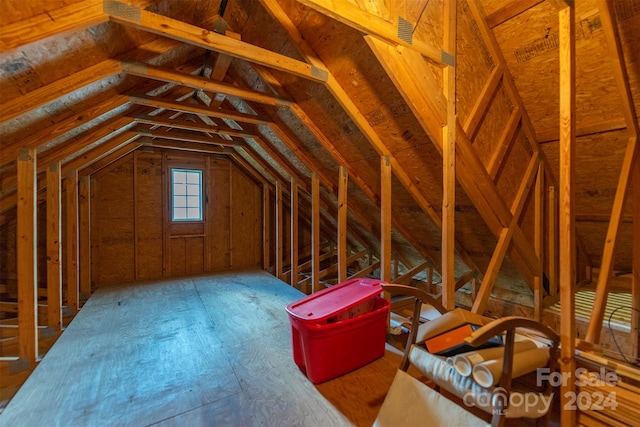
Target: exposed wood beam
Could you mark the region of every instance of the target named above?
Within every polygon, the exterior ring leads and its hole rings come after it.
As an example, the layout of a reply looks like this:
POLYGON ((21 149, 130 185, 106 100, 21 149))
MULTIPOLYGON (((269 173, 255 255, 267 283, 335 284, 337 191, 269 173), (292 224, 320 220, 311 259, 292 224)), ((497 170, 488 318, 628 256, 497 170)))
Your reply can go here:
POLYGON ((272 245, 271 236, 271 207, 270 187, 268 183, 264 182, 262 186, 262 204, 263 228, 262 251, 262 266, 265 271, 269 271, 271 268, 271 243, 272 245))
POLYGON ((270 176, 268 177, 250 164, 242 155, 242 149, 238 149, 224 148, 223 152, 229 156, 237 165, 239 167, 254 178, 255 180, 265 186, 269 187, 271 184, 270 180, 271 178, 270 176))
POLYGON ((526 11, 540 3, 541 3, 545 0, 511 0, 490 14, 486 16, 486 21, 488 26, 493 29, 495 27, 505 22, 526 11))
POLYGON ((635 314, 631 319, 630 329, 632 348, 637 361, 640 357, 640 317, 638 314, 640 311, 640 152, 637 151, 632 173, 632 177, 633 205, 632 209, 633 213, 633 235, 632 239, 633 243, 632 254, 632 308, 635 314))
POLYGON ((631 176, 633 163, 637 156, 638 123, 625 64, 616 17, 612 12, 610 2, 603 0, 597 0, 598 6, 611 61, 613 75, 621 95, 618 99, 622 108, 629 137, 612 209, 611 221, 608 228, 595 297, 593 314, 587 332, 586 341, 595 344, 599 342, 606 304, 609 284, 613 268, 615 252, 624 205, 631 176))
POLYGON ((44 127, 11 145, 3 147, 0 151, 0 165, 15 160, 20 147, 33 148, 43 145, 43 141, 50 141, 78 127, 83 126, 92 120, 115 109, 121 108, 126 106, 128 102, 128 97, 124 95, 116 95, 100 103, 90 107, 84 108, 82 112, 75 114, 48 127, 44 127))
POLYGON ((516 136, 520 128, 521 112, 517 106, 512 112, 508 120, 497 144, 497 148, 493 152, 487 166, 487 170, 492 179, 495 179, 504 161, 506 155, 513 142, 514 137, 516 136))
POLYGON ((35 364, 38 354, 38 348, 36 295, 37 281, 37 197, 36 152, 34 148, 21 150, 17 160, 17 175, 18 179, 17 198, 17 214, 16 247, 18 291, 18 343, 19 357, 31 365, 35 364))
MULTIPOLYGON (((392 155, 380 138, 332 75, 328 72, 329 78, 325 85, 360 129, 380 155, 392 155)), ((263 0, 263 4, 266 10, 281 24, 304 58, 312 64, 326 68, 315 52, 303 38, 295 25, 277 2, 270 0, 263 0)), ((370 198, 379 206, 380 200, 376 193, 355 174, 351 173, 352 168, 328 139, 324 138, 312 121, 303 119, 306 115, 301 108, 296 109, 296 103, 290 108, 314 134, 318 140, 329 152, 339 164, 348 167, 351 177, 370 198)), ((393 171, 399 180, 417 202, 420 207, 436 224, 440 224, 440 217, 416 188, 408 174, 401 168, 395 159, 391 157, 393 171)), ((397 229, 409 242, 425 256, 430 257, 421 243, 412 238, 411 234, 394 222, 397 229)), ((470 259, 466 256, 465 261, 471 263, 470 259)))
POLYGON ((392 283, 391 270, 392 244, 391 232, 392 230, 392 177, 391 165, 389 156, 380 156, 381 164, 381 189, 380 218, 381 222, 380 231, 380 250, 381 280, 392 283))
MULTIPOLYGON (((0 106, 1 122, 7 121, 34 109, 50 103, 81 88, 122 72, 119 59, 109 58, 97 64, 85 68, 70 75, 38 88, 17 98, 4 102, 0 106)), ((137 48, 119 57, 121 59, 134 57, 138 60, 147 60, 156 58, 171 51, 179 46, 175 41, 164 39, 158 39, 137 48)))
POLYGON ((274 273, 277 278, 281 278, 283 271, 283 215, 282 184, 280 181, 276 181, 275 188, 275 241, 276 239, 275 248, 275 269, 274 273))
POLYGON ((62 257, 61 246, 62 224, 61 185, 61 171, 59 162, 53 162, 48 165, 46 176, 47 185, 46 198, 46 224, 47 277, 47 325, 53 328, 57 331, 61 331, 61 324, 62 314, 61 310, 62 300, 62 267, 61 263, 62 257))
POLYGON ((140 136, 136 133, 131 131, 125 131, 108 140, 68 162, 64 163, 62 171, 64 177, 67 173, 73 170, 79 170, 87 167, 122 147, 137 140, 140 136))
POLYGON ((537 172, 540 161, 536 155, 530 161, 523 180, 520 185, 512 207, 513 213, 510 225, 504 228, 500 234, 498 242, 491 259, 485 276, 482 281, 482 285, 474 301, 471 311, 481 314, 485 311, 490 295, 498 275, 508 248, 512 241, 514 235, 514 231, 518 228, 518 222, 537 172))
POLYGON ((245 100, 278 107, 287 107, 291 104, 290 100, 255 91, 240 88, 236 86, 202 77, 165 68, 139 62, 127 61, 122 61, 121 64, 123 71, 129 74, 181 85, 189 87, 237 97, 245 100))
POLYGON ((137 95, 130 95, 130 101, 135 104, 144 105, 151 107, 168 109, 188 113, 200 114, 214 118, 221 118, 234 120, 242 123, 263 124, 267 124, 270 122, 265 118, 255 115, 242 113, 235 111, 219 108, 215 109, 211 109, 205 106, 172 100, 172 99, 135 94, 137 95))
POLYGON ((234 147, 238 146, 242 146, 246 143, 242 140, 238 139, 229 140, 222 138, 215 134, 208 136, 198 132, 185 131, 172 129, 172 130, 165 131, 158 129, 154 130, 143 126, 136 126, 131 130, 142 136, 154 138, 158 138, 188 142, 234 147))
POLYGON ((482 89, 464 124, 463 128, 470 139, 474 139, 479 126, 486 114, 502 79, 502 68, 499 66, 494 66, 488 79, 482 89))
POLYGON ((141 145, 140 138, 134 142, 125 145, 111 153, 87 166, 82 171, 83 174, 88 174, 90 175, 98 172, 107 166, 117 161, 136 149, 141 145))
MULTIPOLYGON (((594 134, 603 133, 626 129, 626 124, 624 119, 615 118, 617 119, 610 119, 602 121, 594 121, 587 123, 581 123, 576 129, 576 137, 581 137, 594 134)), ((555 142, 559 140, 559 130, 555 128, 540 131, 536 133, 537 138, 540 143, 555 142)))
POLYGON ((243 130, 234 129, 219 122, 217 126, 205 124, 201 121, 195 122, 188 119, 183 116, 179 116, 171 119, 157 116, 153 116, 145 114, 136 114, 131 116, 137 123, 147 124, 157 126, 163 126, 178 129, 204 132, 239 137, 254 137, 259 135, 252 129, 247 128, 243 130))
POLYGON ((298 250, 299 250, 298 245, 299 232, 298 225, 298 185, 294 177, 290 182, 291 186, 290 193, 290 263, 291 267, 290 282, 291 286, 297 287, 298 283, 298 275, 299 271, 298 262, 299 255, 298 250))
POLYGON ((344 166, 339 166, 338 201, 338 233, 337 237, 338 245, 338 281, 343 283, 347 278, 347 217, 347 200, 348 172, 344 166))
POLYGON ((92 288, 91 283, 91 222, 90 218, 91 214, 90 209, 90 177, 85 175, 79 177, 78 202, 78 233, 79 289, 81 300, 86 301, 91 295, 92 288))
MULTIPOLYGON (((446 103, 446 124, 442 129, 443 194, 442 207, 442 232, 441 243, 442 263, 441 267, 442 277, 442 305, 449 310, 455 309, 455 249, 456 245, 455 234, 455 197, 456 175, 456 123, 457 119, 456 110, 456 67, 447 67, 443 72, 443 86, 446 103)), ((445 2, 444 9, 444 44, 446 49, 455 57, 456 52, 457 2, 445 2)), ((480 116, 472 111, 471 116, 480 116)), ((489 95, 483 92, 481 96, 487 97, 489 95)))
POLYGON ((540 261, 537 273, 534 277, 533 291, 534 301, 534 319, 540 323, 542 320, 542 312, 543 308, 542 303, 545 296, 545 291, 543 286, 544 268, 544 211, 545 189, 545 179, 544 162, 540 162, 538 168, 537 177, 535 185, 534 198, 534 248, 537 256, 540 261))
POLYGON ((423 262, 412 268, 403 275, 395 278, 393 282, 395 284, 408 284, 417 273, 425 269, 429 266, 429 262, 423 262))
POLYGON ((64 254, 64 258, 66 262, 67 300, 67 305, 70 309, 72 313, 76 313, 79 308, 78 242, 78 175, 76 170, 69 172, 66 176, 65 183, 66 199, 65 203, 66 211, 66 231, 65 238, 63 242, 64 254))
POLYGON ((311 177, 311 185, 312 189, 311 194, 311 206, 312 210, 311 215, 311 242, 312 246, 311 263, 311 293, 318 292, 321 288, 319 275, 321 257, 320 250, 321 239, 320 232, 320 180, 318 172, 314 170, 311 177))
MULTIPOLYGON (((302 4, 363 33, 375 36, 395 45, 399 45, 413 49, 428 59, 439 65, 444 65, 443 56, 447 55, 442 49, 431 46, 422 40, 411 37, 410 42, 397 37, 401 30, 399 22, 395 25, 354 5, 346 0, 297 0, 302 4)), ((408 32, 412 35, 415 24, 405 21, 408 32)))
POLYGON ((323 82, 327 81, 327 70, 317 66, 311 65, 248 43, 174 19, 131 6, 114 0, 104 0, 104 11, 109 14, 112 21, 206 49, 226 54, 230 56, 272 68, 314 81, 323 82))
POLYGON ((108 21, 108 16, 103 12, 101 2, 94 0, 84 0, 79 2, 49 10, 29 18, 0 27, 0 51, 6 52, 36 41, 67 31, 84 29, 108 21))
POLYGON ((381 263, 382 262, 378 261, 364 268, 352 275, 347 278, 349 279, 367 277, 368 275, 372 273, 376 270, 381 267, 381 263))
MULTIPOLYGON (((576 255, 575 212, 575 160, 576 96, 575 13, 575 7, 567 7, 559 11, 559 55, 560 65, 559 72, 560 94, 560 138, 559 155, 560 161, 559 192, 559 273, 561 314, 560 319, 560 333, 561 337, 559 366, 562 374, 567 376, 561 385, 561 405, 565 406, 575 394, 575 350, 576 328, 575 317, 576 255)), ((571 410, 561 412, 561 425, 576 425, 576 412, 571 410)))

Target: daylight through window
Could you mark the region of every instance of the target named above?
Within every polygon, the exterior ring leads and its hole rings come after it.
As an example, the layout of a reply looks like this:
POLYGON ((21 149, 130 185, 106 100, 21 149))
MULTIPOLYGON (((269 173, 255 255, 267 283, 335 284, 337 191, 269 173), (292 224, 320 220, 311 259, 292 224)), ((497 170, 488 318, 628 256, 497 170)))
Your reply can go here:
POLYGON ((202 220, 202 171, 197 170, 177 169, 172 169, 171 173, 172 183, 172 221, 198 221, 202 220))

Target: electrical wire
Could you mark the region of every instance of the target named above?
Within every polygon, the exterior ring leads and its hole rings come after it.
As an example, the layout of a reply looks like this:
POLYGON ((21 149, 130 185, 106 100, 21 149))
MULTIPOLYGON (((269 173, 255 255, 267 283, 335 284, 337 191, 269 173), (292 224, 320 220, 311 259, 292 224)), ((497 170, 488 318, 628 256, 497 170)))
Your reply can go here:
POLYGON ((640 313, 640 310, 632 307, 626 306, 619 306, 612 311, 608 319, 608 327, 617 350, 626 363, 633 365, 639 364, 638 360, 631 360, 627 359, 627 357, 622 351, 616 339, 611 323, 613 316, 618 310, 623 309, 628 309, 640 313))

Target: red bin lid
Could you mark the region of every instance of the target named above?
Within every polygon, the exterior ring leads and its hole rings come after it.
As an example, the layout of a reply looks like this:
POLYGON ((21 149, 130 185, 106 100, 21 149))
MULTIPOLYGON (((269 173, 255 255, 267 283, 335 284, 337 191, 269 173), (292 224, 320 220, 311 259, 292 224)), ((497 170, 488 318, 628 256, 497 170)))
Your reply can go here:
POLYGON ((362 279, 358 278, 346 281, 310 295, 289 304, 286 308, 288 314, 300 320, 317 322, 324 320, 350 308, 382 292, 381 284, 387 283, 381 280, 365 278, 362 279))

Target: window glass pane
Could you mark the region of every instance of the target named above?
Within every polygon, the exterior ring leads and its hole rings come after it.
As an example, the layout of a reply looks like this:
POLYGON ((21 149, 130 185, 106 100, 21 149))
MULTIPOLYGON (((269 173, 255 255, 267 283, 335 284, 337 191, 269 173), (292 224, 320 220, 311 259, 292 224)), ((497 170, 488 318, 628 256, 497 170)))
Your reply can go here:
POLYGON ((194 195, 199 196, 200 194, 200 187, 196 185, 189 185, 187 186, 186 187, 186 194, 190 195, 194 195))
POLYGON ((177 196, 185 195, 186 194, 186 190, 184 185, 182 184, 174 183, 173 188, 173 193, 174 197, 177 196))
POLYGON ((200 219, 200 209, 198 208, 193 208, 189 207, 191 208, 187 208, 187 214, 189 219, 200 219))
POLYGON ((186 174, 186 182, 189 184, 195 184, 199 186, 200 184, 200 174, 196 172, 190 172, 186 174))
POLYGON ((187 207, 199 207, 200 203, 199 196, 187 196, 187 207))
POLYGON ((173 213, 174 219, 186 219, 187 217, 186 218, 187 209, 182 207, 178 207, 174 206, 173 213))
POLYGON ((174 183, 179 183, 181 184, 186 182, 186 172, 182 171, 174 171, 173 176, 174 174, 173 181, 174 179, 174 183))

